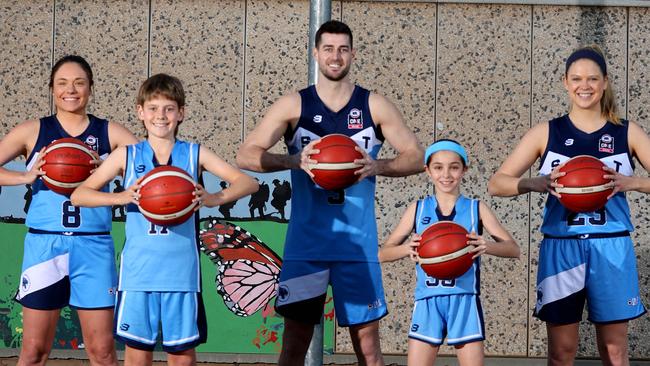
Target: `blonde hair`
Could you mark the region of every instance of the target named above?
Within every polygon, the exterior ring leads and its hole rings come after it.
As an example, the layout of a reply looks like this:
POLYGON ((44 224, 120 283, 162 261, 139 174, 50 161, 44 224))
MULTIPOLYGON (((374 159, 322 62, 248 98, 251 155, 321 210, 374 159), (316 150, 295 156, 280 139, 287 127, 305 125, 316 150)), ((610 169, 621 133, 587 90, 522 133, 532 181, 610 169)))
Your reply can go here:
MULTIPOLYGON (((618 114, 618 109, 613 88, 606 71, 599 66, 599 67, 607 80, 608 85, 606 89, 604 90, 603 95, 600 101, 601 115, 606 118, 606 120, 611 122, 616 125, 621 125, 621 119, 618 114)), ((582 47, 574 51, 572 55, 582 51, 591 51, 597 53, 602 59, 605 62, 604 54, 601 48, 595 44, 582 47)), ((567 65, 566 69, 567 73, 570 65, 567 65)))

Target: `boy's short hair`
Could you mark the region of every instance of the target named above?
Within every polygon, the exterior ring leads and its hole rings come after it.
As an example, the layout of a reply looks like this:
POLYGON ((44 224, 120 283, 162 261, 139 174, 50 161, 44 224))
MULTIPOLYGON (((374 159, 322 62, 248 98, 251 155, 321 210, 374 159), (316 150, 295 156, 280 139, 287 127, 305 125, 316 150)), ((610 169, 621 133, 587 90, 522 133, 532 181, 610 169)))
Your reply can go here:
POLYGON ((350 43, 350 47, 354 46, 353 45, 353 38, 351 29, 345 23, 335 20, 331 20, 322 24, 315 34, 315 46, 317 49, 321 41, 322 35, 323 33, 340 34, 345 34, 349 36, 350 43))
POLYGON ((145 102, 157 97, 161 96, 176 102, 179 108, 185 106, 185 93, 181 81, 175 77, 164 73, 160 73, 150 77, 142 83, 139 89, 136 101, 138 105, 144 105, 145 102))

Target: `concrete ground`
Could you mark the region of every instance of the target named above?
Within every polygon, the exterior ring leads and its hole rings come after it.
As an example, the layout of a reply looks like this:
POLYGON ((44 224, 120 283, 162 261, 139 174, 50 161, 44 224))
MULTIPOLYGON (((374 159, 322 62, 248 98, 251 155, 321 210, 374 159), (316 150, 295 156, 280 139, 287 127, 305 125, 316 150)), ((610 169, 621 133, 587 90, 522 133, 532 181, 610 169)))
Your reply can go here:
MULTIPOLYGON (((237 354, 199 354, 199 362, 197 366, 265 366, 276 365, 277 355, 237 354)), ((83 359, 85 355, 82 351, 54 351, 47 366, 90 366, 89 362, 83 359)), ((512 358, 488 357, 485 361, 485 366, 546 366, 546 360, 538 358, 512 358)), ((355 355, 337 355, 324 356, 323 365, 333 366, 356 365, 355 355)), ((17 361, 17 350, 1 350, 0 355, 0 366, 15 366, 17 361)), ((406 356, 400 356, 384 355, 386 366, 397 366, 406 365, 406 356)), ((436 362, 436 366, 458 366, 458 363, 454 357, 440 357, 436 362)), ((601 365, 600 360, 577 360, 574 365, 581 366, 592 366, 601 365)), ((162 366, 167 365, 164 361, 165 353, 156 353, 154 359, 154 366, 162 366)), ((630 361, 630 366, 650 366, 650 360, 630 361)), ((122 359, 121 351, 117 356, 122 359)))

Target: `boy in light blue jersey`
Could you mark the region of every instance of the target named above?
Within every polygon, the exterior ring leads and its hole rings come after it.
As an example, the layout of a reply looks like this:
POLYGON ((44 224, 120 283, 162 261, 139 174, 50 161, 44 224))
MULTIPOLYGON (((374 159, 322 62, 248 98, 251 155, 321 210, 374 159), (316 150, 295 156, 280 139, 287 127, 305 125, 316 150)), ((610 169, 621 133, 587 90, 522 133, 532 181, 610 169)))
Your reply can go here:
POLYGON ((213 194, 205 191, 201 184, 196 184, 195 200, 198 204, 195 211, 201 206, 214 207, 237 199, 256 191, 257 185, 253 179, 223 160, 205 147, 176 139, 177 130, 184 117, 185 96, 180 79, 164 74, 156 74, 141 84, 137 99, 137 112, 147 131, 147 139, 137 144, 118 149, 72 194, 73 205, 93 207, 128 204, 126 224, 126 242, 122 255, 114 328, 115 337, 126 344, 125 365, 152 365, 152 350, 157 342, 160 324, 162 335, 162 347, 168 354, 168 365, 195 365, 196 359, 194 348, 207 340, 205 317, 200 291, 199 251, 197 246, 198 213, 185 222, 174 226, 160 226, 150 223, 137 209, 140 184, 143 176, 157 166, 171 165, 187 171, 196 182, 201 182, 201 172, 205 169, 228 183, 228 188, 213 194), (115 193, 103 192, 99 189, 118 174, 123 174, 126 191, 115 193))
POLYGON ((422 232, 438 221, 452 221, 462 226, 469 232, 468 236, 474 261, 470 269, 458 278, 443 280, 426 275, 420 265, 416 265, 416 277, 415 300, 409 337, 408 365, 433 365, 440 345, 447 339, 447 344, 454 346, 461 366, 483 365, 483 342, 485 338, 483 316, 480 300, 480 255, 487 253, 495 256, 519 258, 520 250, 511 235, 500 223, 488 206, 476 200, 467 198, 460 193, 460 185, 467 168, 468 159, 464 147, 452 140, 439 140, 428 147, 425 153, 425 169, 435 187, 435 195, 414 202, 408 207, 400 221, 379 252, 379 259, 383 262, 392 261, 409 256, 414 261, 418 260, 417 250, 422 232), (495 241, 487 241, 481 236, 484 226, 495 241))

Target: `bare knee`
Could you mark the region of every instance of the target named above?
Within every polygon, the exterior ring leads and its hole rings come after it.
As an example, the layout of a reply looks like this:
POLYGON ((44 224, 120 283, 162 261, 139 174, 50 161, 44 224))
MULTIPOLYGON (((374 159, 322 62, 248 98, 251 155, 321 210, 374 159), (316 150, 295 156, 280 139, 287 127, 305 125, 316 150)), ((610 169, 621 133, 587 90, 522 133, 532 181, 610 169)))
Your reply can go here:
POLYGON ((42 342, 31 341, 33 342, 23 340, 23 344, 21 349, 17 366, 26 366, 45 365, 49 355, 50 347, 45 346, 42 342))
POLYGON ((86 345, 86 351, 90 360, 92 365, 103 366, 117 366, 117 360, 113 342, 112 340, 109 342, 103 342, 99 344, 90 345, 86 345))
POLYGON ((548 357, 551 365, 559 365, 572 364, 573 361, 577 352, 577 344, 557 344, 557 343, 548 349, 548 357))
POLYGON ((350 333, 355 353, 361 365, 384 365, 381 351, 379 333, 379 325, 377 321, 357 327, 350 327, 350 333))
POLYGON ((616 366, 623 365, 627 365, 629 360, 628 352, 626 346, 615 344, 607 344, 598 348, 600 348, 601 357, 603 364, 608 365, 616 366))

